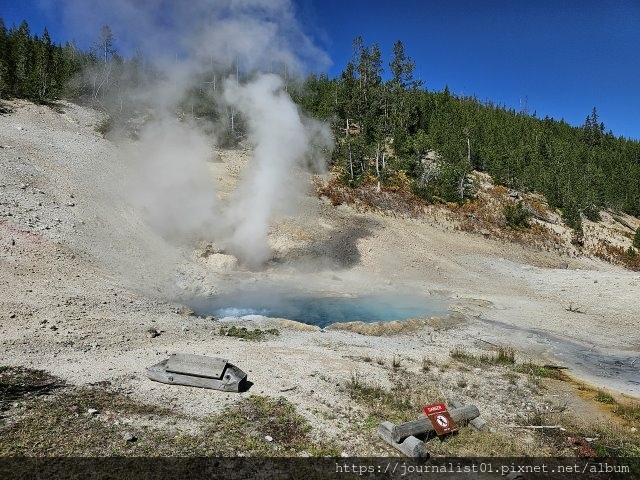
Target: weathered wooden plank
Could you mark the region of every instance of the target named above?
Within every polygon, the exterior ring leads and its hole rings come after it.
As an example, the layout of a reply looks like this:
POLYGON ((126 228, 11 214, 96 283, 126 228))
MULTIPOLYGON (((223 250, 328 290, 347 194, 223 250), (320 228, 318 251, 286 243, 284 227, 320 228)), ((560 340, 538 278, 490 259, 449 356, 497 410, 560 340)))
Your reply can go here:
POLYGON ((169 372, 209 378, 220 379, 227 364, 228 363, 226 359, 189 354, 174 354, 167 360, 166 369, 169 372))
MULTIPOLYGON (((469 420, 469 425, 471 425, 475 430, 480 431, 487 429, 488 425, 484 419, 480 416, 469 420)), ((454 401, 449 403, 450 409, 460 408, 464 406, 462 403, 454 401)))
MULTIPOLYGON (((394 442, 399 442, 408 437, 414 435, 422 435, 435 431, 430 420, 426 417, 394 426, 392 432, 392 438, 394 442)), ((452 419, 457 423, 465 423, 480 416, 480 413, 478 409, 475 405, 468 405, 460 408, 454 409, 449 412, 452 419)))
POLYGON ((426 449, 424 442, 413 436, 408 437, 399 443, 394 441, 392 437, 392 431, 395 426, 392 422, 383 422, 377 429, 377 433, 380 438, 407 456, 417 459, 425 460, 429 458, 429 454, 426 449))

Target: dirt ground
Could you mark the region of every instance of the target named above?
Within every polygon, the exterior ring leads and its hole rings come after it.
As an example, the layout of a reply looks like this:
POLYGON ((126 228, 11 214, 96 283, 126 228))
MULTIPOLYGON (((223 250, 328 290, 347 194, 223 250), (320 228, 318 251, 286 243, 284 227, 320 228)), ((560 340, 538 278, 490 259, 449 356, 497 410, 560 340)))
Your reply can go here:
MULTIPOLYGON (((509 379, 493 368, 451 369, 451 350, 459 347, 476 354, 502 346, 514 347, 518 362, 561 365, 571 377, 631 398, 640 398, 639 274, 591 258, 563 256, 456 230, 446 216, 433 209, 417 219, 358 212, 348 206, 335 206, 312 195, 305 200, 301 216, 277 221, 269 234, 274 257, 261 271, 248 271, 228 256, 208 249, 206 240, 184 249, 170 244, 151 231, 120 200, 126 166, 120 165, 116 147, 96 131, 100 113, 64 102, 55 109, 18 101, 12 103, 13 112, 0 117, 0 364, 43 369, 77 386, 108 381, 119 391, 146 402, 174 408, 196 418, 214 413, 248 395, 285 396, 324 435, 339 437, 346 446, 358 432, 343 434, 361 409, 344 387, 356 374, 372 384, 390 387, 399 373, 389 365, 398 361, 404 372, 422 376, 425 358, 442 367, 431 371, 434 397, 476 404, 493 427, 514 422, 527 411, 564 406, 585 417, 601 414, 566 384, 539 391, 525 378, 509 379), (370 294, 399 291, 433 295, 449 300, 452 316, 415 323, 399 333, 366 336, 356 331, 317 328, 257 316, 233 321, 250 328, 278 328, 281 334, 256 343, 218 334, 221 320, 190 315, 178 302, 183 296, 213 294, 234 286, 271 283, 333 294, 370 294), (247 372, 253 386, 248 393, 236 394, 153 383, 145 376, 145 368, 176 352, 224 356, 247 372), (160 333, 153 338, 147 331, 152 328, 160 333)), ((210 171, 219 184, 222 198, 232 190, 251 152, 247 151, 212 151, 210 171)), ((383 453, 382 447, 371 446, 345 454, 383 453)))

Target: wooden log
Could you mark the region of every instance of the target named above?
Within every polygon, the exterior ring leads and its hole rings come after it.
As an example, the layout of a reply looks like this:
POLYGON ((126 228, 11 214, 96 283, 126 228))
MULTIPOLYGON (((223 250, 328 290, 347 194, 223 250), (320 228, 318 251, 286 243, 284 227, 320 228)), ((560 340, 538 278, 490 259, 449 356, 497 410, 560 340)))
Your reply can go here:
POLYGON ((409 457, 424 461, 429 458, 429 454, 426 449, 424 442, 413 436, 409 436, 400 443, 396 442, 392 439, 392 431, 395 426, 392 422, 384 422, 377 428, 377 433, 379 437, 393 447, 409 457))
MULTIPOLYGON (((435 431, 428 417, 424 417, 419 419, 394 426, 392 432, 392 438, 394 442, 399 442, 408 437, 414 435, 423 435, 435 431)), ((454 422, 462 424, 480 416, 480 413, 478 409, 475 405, 468 405, 463 407, 451 410, 449 413, 454 422)))
MULTIPOLYGON (((486 421, 481 417, 479 416, 470 420, 469 419, 469 423, 476 431, 481 431, 488 428, 486 421)), ((449 403, 450 409, 460 408, 464 406, 462 403, 453 401, 449 403)))

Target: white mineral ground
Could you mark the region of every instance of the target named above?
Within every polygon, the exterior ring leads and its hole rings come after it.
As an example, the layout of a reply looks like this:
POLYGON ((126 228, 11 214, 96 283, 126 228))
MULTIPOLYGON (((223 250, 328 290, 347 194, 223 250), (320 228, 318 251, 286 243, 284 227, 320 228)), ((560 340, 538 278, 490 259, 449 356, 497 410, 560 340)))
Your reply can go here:
MULTIPOLYGON (((413 219, 357 211, 309 196, 303 206, 307 214, 277 222, 269 231, 274 260, 258 273, 244 269, 231 257, 216 253, 203 257, 203 244, 182 251, 162 241, 117 200, 122 171, 114 145, 95 131, 101 116, 94 111, 63 102, 61 113, 25 102, 13 102, 14 112, 0 118, 0 364, 44 369, 74 384, 105 382, 146 402, 176 407, 196 417, 210 414, 251 393, 287 397, 321 430, 334 435, 353 404, 343 386, 356 371, 369 382, 389 386, 392 375, 374 360, 400 358, 405 369, 420 374, 423 358, 446 364, 451 349, 460 345, 474 353, 498 345, 515 347, 518 360, 567 366, 570 376, 635 398, 640 395, 639 274, 590 258, 560 256, 458 231, 435 209, 413 219), (246 283, 261 285, 274 283, 334 294, 348 294, 405 291, 444 296, 451 302, 452 317, 395 325, 400 333, 377 335, 330 329, 324 331, 295 323, 257 317, 237 321, 249 327, 279 326, 281 334, 258 343, 217 335, 220 322, 183 314, 175 301, 167 302, 168 285, 202 296, 246 283), (253 385, 248 393, 234 394, 154 383, 147 379, 144 369, 175 352, 223 356, 246 371, 253 385), (147 332, 152 327, 161 333, 152 339, 147 332), (568 311, 570 305, 584 313, 568 311)), ((514 399, 506 380, 489 369, 467 372, 468 388, 456 387, 461 372, 445 371, 433 382, 443 395, 472 403, 507 420, 522 411, 521 398, 514 399)), ((212 151, 211 175, 219 184, 223 199, 235 184, 250 151, 212 151)), ((558 403, 577 396, 566 390, 549 392, 558 403)))

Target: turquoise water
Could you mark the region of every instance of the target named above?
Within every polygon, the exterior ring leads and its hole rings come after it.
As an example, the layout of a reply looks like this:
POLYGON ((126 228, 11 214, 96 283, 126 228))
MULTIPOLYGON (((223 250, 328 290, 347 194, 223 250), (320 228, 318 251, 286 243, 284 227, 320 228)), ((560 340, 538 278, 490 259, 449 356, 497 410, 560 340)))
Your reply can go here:
POLYGON ((381 322, 447 315, 447 303, 443 300, 423 296, 400 294, 371 295, 348 297, 266 292, 236 292, 194 301, 190 305, 198 315, 212 315, 216 317, 239 317, 249 315, 260 315, 270 317, 284 318, 322 327, 332 324, 355 321, 372 322, 381 322))

